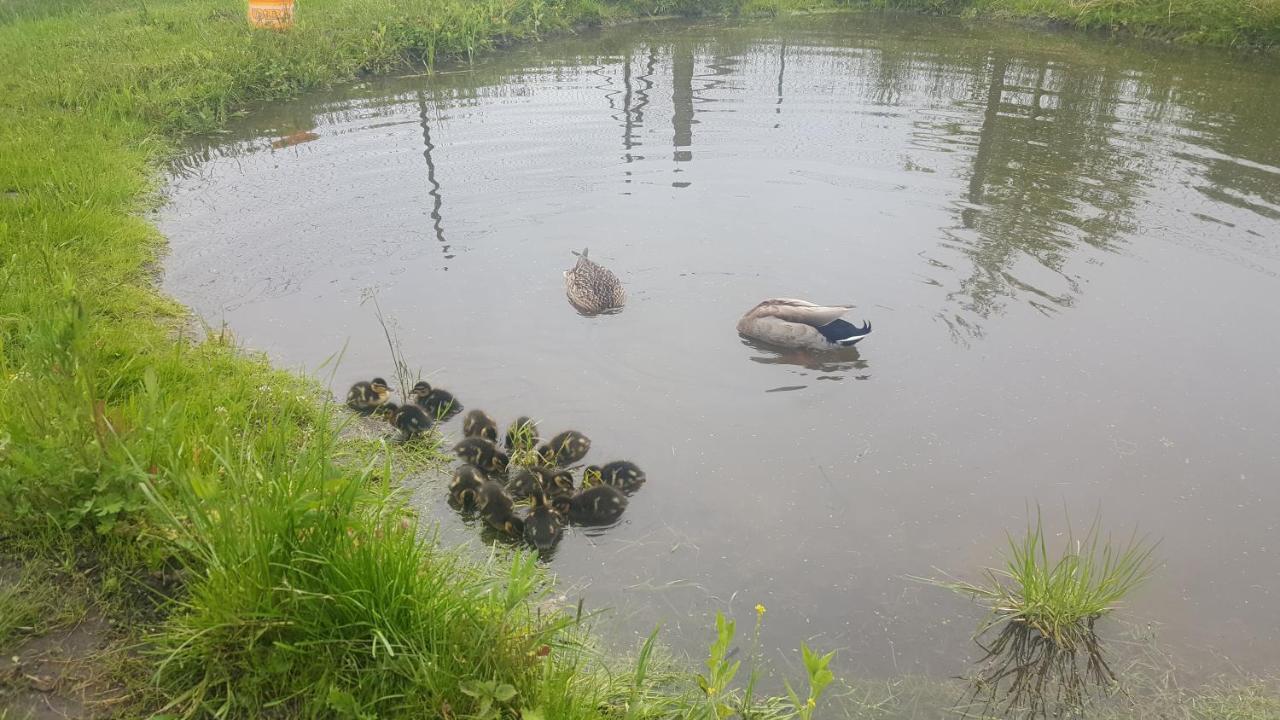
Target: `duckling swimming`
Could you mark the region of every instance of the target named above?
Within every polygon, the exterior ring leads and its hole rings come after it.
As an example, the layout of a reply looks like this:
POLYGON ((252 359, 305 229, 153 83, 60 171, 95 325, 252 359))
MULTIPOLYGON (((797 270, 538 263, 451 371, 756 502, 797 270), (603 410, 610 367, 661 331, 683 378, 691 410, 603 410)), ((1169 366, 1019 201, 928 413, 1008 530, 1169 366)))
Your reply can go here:
POLYGON ((524 519, 523 535, 526 541, 542 552, 550 550, 560 539, 562 535, 562 523, 559 515, 550 505, 545 494, 540 491, 531 496, 533 501, 532 508, 524 519))
POLYGON ((507 484, 506 489, 513 499, 519 500, 530 497, 537 493, 544 493, 543 483, 540 477, 529 469, 522 466, 515 470, 507 484))
POLYGON ((538 453, 546 463, 561 466, 567 466, 579 461, 587 454, 591 446, 591 441, 586 435, 574 430, 568 430, 558 434, 550 439, 546 444, 539 448, 538 453))
POLYGON ((573 494, 575 490, 573 476, 570 470, 542 465, 529 467, 531 472, 539 478, 541 486, 550 497, 573 494))
POLYGON ((614 523, 620 518, 628 503, 627 498, 616 488, 606 485, 600 485, 583 490, 569 499, 568 516, 572 522, 582 525, 606 525, 614 523))
POLYGON ((600 484, 612 486, 628 494, 636 491, 646 480, 646 474, 635 464, 628 461, 614 461, 601 466, 591 465, 584 469, 583 487, 600 484))
POLYGON ((359 381, 352 385, 348 393, 346 403, 352 410, 367 414, 375 411, 380 406, 388 402, 390 398, 390 389, 383 378, 376 377, 369 381, 359 381))
POLYGON ((395 408, 391 413, 389 419, 390 424, 400 430, 405 440, 413 439, 430 430, 432 426, 432 419, 422 408, 411 404, 406 404, 395 408))
POLYGON ((621 283, 615 274, 602 266, 588 259, 586 248, 580 253, 573 251, 578 258, 574 267, 564 273, 566 295, 571 305, 581 314, 591 316, 610 311, 620 310, 625 303, 626 297, 621 283))
POLYGON ((452 452, 465 462, 469 463, 489 474, 501 474, 505 473, 510 457, 485 438, 474 437, 463 439, 452 448, 452 452))
POLYGON ((514 503, 499 483, 491 480, 484 483, 479 492, 479 498, 477 502, 477 508, 483 518, 488 525, 499 531, 515 537, 523 536, 524 527, 523 520, 514 514, 514 503))
POLYGON ((474 509, 479 505, 480 491, 488 480, 482 471, 470 464, 462 464, 455 470, 450 486, 450 501, 455 505, 463 509, 474 509))
POLYGON ((496 422, 480 409, 470 411, 463 419, 463 433, 465 437, 482 437, 496 444, 498 439, 496 422))
POLYGON ((417 404, 422 407, 434 418, 441 421, 452 417, 462 410, 463 406, 452 393, 441 388, 434 388, 425 381, 418 381, 410 392, 410 398, 417 404))
POLYGON ((505 447, 508 452, 525 451, 533 450, 537 446, 539 439, 537 425, 532 419, 522 416, 515 421, 507 428, 505 439, 505 447))

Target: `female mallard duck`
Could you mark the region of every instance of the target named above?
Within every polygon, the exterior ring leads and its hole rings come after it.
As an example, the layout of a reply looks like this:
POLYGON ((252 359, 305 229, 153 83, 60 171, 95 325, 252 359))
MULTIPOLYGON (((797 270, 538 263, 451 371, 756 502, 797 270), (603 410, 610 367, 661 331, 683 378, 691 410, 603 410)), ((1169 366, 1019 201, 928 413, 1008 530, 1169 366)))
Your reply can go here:
POLYGON ((452 448, 452 452, 465 462, 469 463, 487 473, 504 474, 509 462, 509 456, 487 439, 476 437, 463 439, 452 448))
POLYGON ((588 487, 601 484, 611 486, 629 494, 639 489, 646 482, 646 474, 635 464, 628 461, 614 461, 601 466, 590 465, 584 471, 583 486, 588 487))
POLYGON ((425 381, 418 381, 409 393, 411 400, 426 410, 435 420, 442 421, 452 417, 464 408, 452 393, 441 388, 434 388, 425 381))
POLYGON ((546 463, 561 466, 570 465, 583 459, 590 449, 591 441, 586 435, 574 430, 567 430, 556 435, 538 449, 538 453, 546 463))
POLYGON ((580 253, 573 251, 579 257, 574 267, 564 273, 566 294, 571 305, 583 315, 597 315, 605 312, 621 310, 625 302, 625 294, 622 285, 616 275, 602 266, 588 259, 588 252, 586 248, 580 253))
POLYGON ((494 443, 497 442, 497 423, 480 409, 470 411, 463 419, 463 433, 465 437, 482 437, 494 443))
POLYGON ((763 301, 743 316, 737 324, 738 332, 747 337, 778 346, 819 350, 853 346, 871 333, 870 322, 861 327, 839 318, 854 307, 849 305, 823 306, 796 299, 776 298, 763 301))
POLYGON ((417 437, 431 429, 432 425, 432 420, 425 410, 418 406, 409 404, 396 407, 390 411, 389 420, 390 424, 400 430, 405 440, 409 440, 417 437))
POLYGON ((621 491, 608 485, 600 485, 583 490, 569 499, 568 506, 568 517, 572 522, 582 525, 607 525, 616 522, 621 516, 627 505, 628 501, 621 491))
POLYGON ((562 523, 559 515, 551 506, 545 494, 540 491, 531 496, 533 503, 531 509, 524 519, 523 535, 526 541, 542 552, 550 550, 560 539, 562 535, 562 523))
POLYGON ((480 491, 488 480, 482 471, 470 464, 462 464, 455 471, 450 486, 450 501, 457 506, 464 509, 470 509, 475 508, 479 505, 480 491))
POLYGON ((531 419, 523 416, 512 423, 507 430, 505 438, 505 446, 508 452, 525 451, 533 450, 537 445, 539 440, 537 424, 531 419))
POLYGON ((529 468, 539 479, 542 487, 549 496, 572 495, 575 489, 572 473, 568 470, 554 467, 540 465, 529 468))
POLYGON ((353 384, 349 390, 346 402, 351 409, 366 414, 374 412, 381 406, 387 403, 390 398, 390 389, 385 380, 379 377, 375 377, 370 381, 360 381, 353 384))

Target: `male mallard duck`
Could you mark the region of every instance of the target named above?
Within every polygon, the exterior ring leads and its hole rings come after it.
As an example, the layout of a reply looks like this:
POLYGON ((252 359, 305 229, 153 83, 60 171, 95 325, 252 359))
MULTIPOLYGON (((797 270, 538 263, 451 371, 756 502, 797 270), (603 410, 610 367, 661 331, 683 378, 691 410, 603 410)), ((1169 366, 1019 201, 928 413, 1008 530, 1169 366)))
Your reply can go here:
POLYGON ((622 285, 614 273, 587 258, 587 248, 580 253, 573 251, 579 257, 574 267, 564 273, 566 294, 571 305, 583 315, 595 315, 612 310, 620 310, 625 302, 625 294, 622 285))
POLYGON ((556 435, 538 449, 538 453, 546 463, 561 466, 566 466, 581 460, 589 451, 592 442, 586 435, 574 430, 567 430, 556 435))
POLYGON ((628 461, 613 461, 602 466, 590 465, 584 471, 583 487, 588 487, 599 484, 612 486, 628 494, 636 491, 646 480, 646 474, 635 464, 628 461))
POLYGON ((776 298, 763 301, 744 315, 737 324, 737 330, 742 335, 777 346, 810 349, 829 349, 852 346, 871 333, 870 322, 861 327, 839 318, 854 307, 849 305, 823 306, 796 299, 776 298))
POLYGON ((425 381, 418 381, 410 391, 410 398, 417 404, 422 407, 434 418, 440 421, 450 418, 463 409, 462 405, 451 392, 440 388, 434 388, 425 381))
POLYGON ((607 525, 616 522, 621 516, 627 505, 628 501, 621 491, 608 485, 601 485, 583 490, 568 500, 568 516, 573 523, 584 525, 607 525))
POLYGON ((525 451, 534 449, 537 445, 539 439, 537 425, 532 419, 522 416, 515 421, 507 428, 505 439, 505 446, 508 452, 525 451))
POLYGON ((479 505, 480 490, 488 480, 482 471, 470 464, 462 464, 455 471, 450 486, 450 500, 456 505, 465 509, 475 508, 479 505))
POLYGON ((497 423, 480 409, 470 411, 463 419, 463 433, 465 437, 480 437, 490 440, 493 444, 497 442, 497 423))
POLYGON ((526 541, 542 552, 548 551, 559 541, 562 535, 562 526, 559 514, 551 507, 545 494, 540 491, 532 495, 533 504, 531 509, 524 519, 523 535, 526 541))
POLYGON ((390 400, 390 389, 383 378, 376 377, 369 381, 360 381, 353 384, 349 390, 346 402, 351 409, 362 413, 372 413, 390 400))
POLYGON ((486 473, 500 474, 504 473, 509 462, 509 456, 487 439, 476 437, 463 439, 452 448, 452 452, 465 462, 470 463, 486 473))
POLYGON ((537 465, 529 468, 540 480, 542 487, 549 496, 572 495, 575 489, 572 472, 565 469, 542 465, 537 465))
POLYGON ((506 489, 513 499, 519 500, 530 497, 534 494, 544 492, 543 482, 539 476, 525 467, 520 467, 515 470, 507 484, 506 489))
POLYGON ((421 407, 410 404, 405 404, 392 409, 389 419, 390 424, 400 430, 406 440, 412 439, 431 429, 432 419, 421 407))

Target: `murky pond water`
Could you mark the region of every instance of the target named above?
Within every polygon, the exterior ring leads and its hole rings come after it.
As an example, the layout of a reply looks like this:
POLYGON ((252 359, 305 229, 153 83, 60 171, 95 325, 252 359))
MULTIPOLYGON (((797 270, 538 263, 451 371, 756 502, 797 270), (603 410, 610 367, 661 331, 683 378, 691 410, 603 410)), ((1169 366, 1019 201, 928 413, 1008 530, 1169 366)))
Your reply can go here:
MULTIPOLYGON (((366 296, 372 289, 397 324, 406 355, 434 380, 506 423, 521 413, 540 417, 544 430, 581 428, 596 441, 592 459, 634 459, 651 475, 616 529, 567 537, 551 566, 594 607, 614 606, 611 630, 644 634, 659 620, 677 647, 700 647, 718 608, 750 621, 755 603, 767 605, 766 646, 792 649, 800 639, 841 651, 846 670, 873 675, 963 672, 976 613, 963 601, 908 576, 977 575, 1038 502, 1055 532, 1067 513, 1082 527, 1096 514, 1120 535, 1135 527, 1162 540, 1157 578, 1132 601, 1129 619, 1153 623, 1184 658, 1227 658, 1252 671, 1280 669, 1280 105, 1280 65, 1260 59, 918 18, 829 16, 766 23, 646 24, 520 49, 454 73, 376 81, 259 109, 180 163, 159 222, 171 241, 165 289, 285 364, 314 370, 345 348, 334 387, 390 369, 387 347, 366 296), (851 319, 872 321, 877 332, 855 352, 824 359, 745 344, 733 327, 742 312, 771 295, 859 304, 851 319), (562 274, 583 246, 625 282, 630 302, 620 315, 584 319, 565 302, 562 274)), ((468 534, 433 484, 417 494, 453 535, 468 534)))

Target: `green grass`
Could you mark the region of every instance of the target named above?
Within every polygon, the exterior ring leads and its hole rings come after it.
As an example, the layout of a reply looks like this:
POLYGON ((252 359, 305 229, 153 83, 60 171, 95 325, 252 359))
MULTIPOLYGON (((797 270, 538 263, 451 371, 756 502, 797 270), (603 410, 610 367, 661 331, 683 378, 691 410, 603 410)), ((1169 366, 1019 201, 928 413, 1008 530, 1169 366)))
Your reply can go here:
POLYGON ((1103 641, 1096 631, 1096 621, 1120 608, 1124 599, 1149 578, 1155 566, 1154 544, 1134 536, 1122 545, 1105 538, 1096 520, 1079 540, 1068 529, 1065 546, 1051 556, 1039 511, 1020 538, 1010 535, 1004 567, 987 570, 984 582, 937 582, 942 586, 973 597, 991 611, 974 638, 986 653, 972 682, 971 702, 984 709, 1028 717, 1077 713, 1090 700, 1090 688, 1109 693, 1119 680, 1103 652, 1103 641))
MULTIPOLYGON (((286 34, 250 30, 233 0, 4 0, 0 6, 0 282, 0 531, 7 559, 66 558, 93 568, 94 596, 110 607, 144 604, 143 615, 162 619, 144 638, 146 675, 128 675, 139 715, 163 707, 189 717, 395 717, 512 715, 583 719, 609 713, 633 718, 697 716, 742 693, 718 687, 715 698, 695 686, 692 674, 651 668, 651 644, 637 661, 617 667, 595 648, 573 614, 544 604, 545 579, 528 556, 499 556, 479 565, 438 547, 395 502, 396 478, 439 457, 432 443, 402 446, 344 428, 315 382, 273 368, 261 357, 239 349, 222 333, 191 332, 183 310, 154 291, 153 271, 164 243, 141 215, 154 201, 159 166, 184 133, 213 131, 252 100, 272 99, 414 64, 466 59, 500 45, 629 14, 733 12, 738 1, 636 0, 615 4, 589 0, 305 0, 295 29, 286 34), (154 589, 145 578, 182 565, 184 584, 154 589)), ((0 591, 1 636, 12 642, 53 599, 31 578, 0 591)), ((770 12, 826 6, 825 0, 752 0, 751 10, 770 12)), ((753 704, 773 718, 806 713, 784 698, 761 698, 753 704)), ((811 655, 810 677, 825 682, 823 656, 811 655)))

